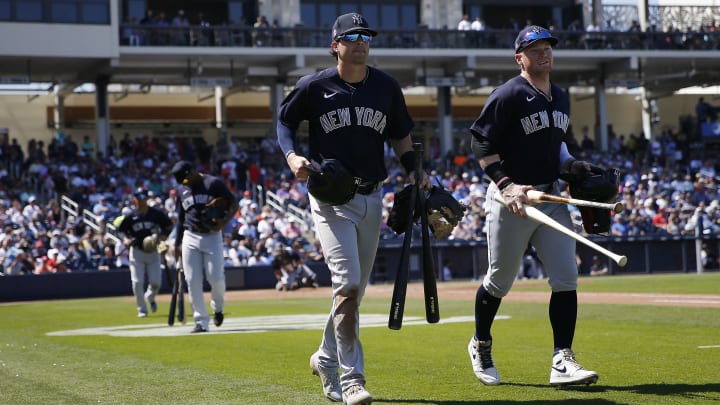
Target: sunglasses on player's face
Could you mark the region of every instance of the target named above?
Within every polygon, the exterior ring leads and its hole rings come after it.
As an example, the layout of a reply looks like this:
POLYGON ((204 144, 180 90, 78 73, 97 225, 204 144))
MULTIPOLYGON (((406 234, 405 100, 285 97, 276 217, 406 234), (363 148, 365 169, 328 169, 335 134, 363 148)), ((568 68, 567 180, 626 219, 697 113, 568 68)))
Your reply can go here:
POLYGON ((348 42, 356 42, 360 41, 365 42, 369 42, 372 40, 372 36, 363 34, 356 33, 354 34, 349 34, 343 35, 338 37, 337 40, 340 40, 348 42))

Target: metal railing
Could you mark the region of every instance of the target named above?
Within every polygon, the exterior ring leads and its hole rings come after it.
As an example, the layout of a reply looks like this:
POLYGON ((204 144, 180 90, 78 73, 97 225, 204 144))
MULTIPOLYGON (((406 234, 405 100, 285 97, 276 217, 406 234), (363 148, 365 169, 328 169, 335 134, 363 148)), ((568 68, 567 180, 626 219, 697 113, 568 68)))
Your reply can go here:
MULTIPOLYGON (((329 30, 303 27, 287 28, 267 28, 259 29, 242 25, 173 27, 130 24, 120 24, 120 44, 130 46, 203 47, 251 47, 255 48, 274 47, 315 47, 328 48, 331 39, 329 30)), ((658 50, 711 50, 720 49, 720 32, 700 31, 679 32, 637 31, 599 31, 595 32, 556 30, 552 34, 559 39, 558 49, 594 50, 607 49, 658 50)), ((383 30, 372 42, 373 48, 424 49, 512 49, 517 32, 513 30, 499 29, 488 29, 481 31, 464 31, 418 27, 412 30, 383 30)))
POLYGON ((66 196, 61 196, 61 209, 66 213, 76 218, 81 217, 82 221, 97 233, 102 234, 109 238, 117 244, 121 244, 122 240, 116 236, 116 228, 111 223, 106 223, 103 217, 95 214, 91 211, 86 209, 82 209, 78 203, 66 196))
POLYGON ((293 205, 282 199, 275 193, 265 189, 260 195, 264 195, 264 204, 268 205, 284 215, 290 220, 299 224, 304 234, 313 230, 313 224, 311 216, 305 211, 293 205))

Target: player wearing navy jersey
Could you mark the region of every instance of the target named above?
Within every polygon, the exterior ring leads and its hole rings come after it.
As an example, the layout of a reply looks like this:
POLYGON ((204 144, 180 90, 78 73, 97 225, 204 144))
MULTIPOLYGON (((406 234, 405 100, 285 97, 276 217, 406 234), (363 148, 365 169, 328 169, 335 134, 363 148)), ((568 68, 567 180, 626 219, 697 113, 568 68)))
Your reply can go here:
MULTIPOLYGON (((509 80, 491 93, 480 115, 470 128, 472 135, 472 148, 481 166, 492 181, 488 188, 485 208, 487 217, 489 269, 475 297, 475 333, 467 346, 475 376, 486 385, 500 384, 500 378, 491 355, 492 339, 490 329, 501 300, 510 290, 521 264, 522 256, 529 242, 534 246, 546 272, 552 292, 549 307, 549 314, 554 340, 554 350, 550 379, 551 385, 588 384, 598 381, 598 373, 586 370, 576 362, 572 349, 577 315, 577 282, 578 272, 575 259, 575 241, 549 227, 528 219, 524 207, 529 201, 526 191, 534 189, 552 193, 559 191, 557 181, 563 172, 577 174, 591 169, 590 163, 574 160, 563 141, 569 126, 569 98, 565 91, 551 82, 550 75, 553 64, 552 48, 558 42, 547 29, 529 25, 519 33, 515 42, 515 60, 521 70, 519 75, 509 80), (499 192, 503 202, 495 201, 494 194, 499 192)), ((561 204, 542 204, 536 207, 564 226, 573 228, 567 207, 561 204)))
POLYGON ((197 172, 189 161, 180 161, 174 165, 171 172, 177 181, 176 203, 178 218, 176 230, 175 249, 176 258, 181 262, 188 288, 195 325, 193 333, 209 331, 209 314, 204 300, 203 279, 206 278, 211 288, 211 307, 214 313, 213 319, 215 326, 220 326, 225 318, 223 312, 226 288, 223 251, 222 229, 232 218, 237 210, 237 200, 221 178, 197 172), (209 204, 218 198, 227 200, 227 208, 222 217, 209 221, 204 214, 209 204))
POLYGON ((148 313, 147 301, 152 312, 157 311, 156 296, 161 284, 161 264, 160 255, 152 244, 144 244, 145 238, 150 237, 158 241, 166 239, 172 229, 172 222, 166 213, 156 208, 147 206, 147 194, 142 190, 133 195, 133 202, 135 209, 123 217, 117 228, 119 232, 129 239, 129 264, 132 288, 136 301, 138 317, 147 317, 148 313), (147 277, 147 291, 143 288, 147 277))
MULTIPOLYGON (((337 66, 301 78, 282 103, 277 126, 278 142, 294 175, 300 180, 306 180, 322 159, 336 159, 360 182, 350 201, 334 205, 310 195, 311 209, 317 233, 332 277, 333 303, 319 348, 310 358, 310 366, 314 374, 320 376, 325 395, 331 400, 351 404, 370 403, 373 399, 365 388, 364 357, 359 335, 359 308, 373 266, 378 244, 382 211, 380 186, 387 175, 384 159, 384 146, 388 139, 408 174, 408 181, 413 182, 414 156, 410 132, 414 126, 397 80, 381 71, 367 65, 370 42, 377 32, 369 28, 362 15, 352 13, 339 16, 333 27, 331 39, 331 53, 337 60, 337 66), (309 122, 308 156, 304 156, 297 148, 296 130, 302 121, 309 122)), ((422 185, 427 187, 427 178, 423 172, 422 185)))

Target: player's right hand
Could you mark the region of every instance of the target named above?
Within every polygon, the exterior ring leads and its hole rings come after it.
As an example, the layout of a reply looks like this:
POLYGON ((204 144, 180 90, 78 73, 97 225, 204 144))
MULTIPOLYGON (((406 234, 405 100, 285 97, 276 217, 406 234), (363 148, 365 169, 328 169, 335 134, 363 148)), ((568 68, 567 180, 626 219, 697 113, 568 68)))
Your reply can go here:
POLYGON ((520 185, 512 183, 500 191, 507 209, 514 214, 524 218, 528 216, 525 210, 525 205, 530 204, 530 200, 526 193, 528 191, 533 189, 533 187, 529 185, 520 185))
POLYGON ((292 153, 287 157, 288 165, 291 170, 296 178, 301 181, 306 181, 311 174, 320 170, 319 165, 315 164, 303 156, 292 153))

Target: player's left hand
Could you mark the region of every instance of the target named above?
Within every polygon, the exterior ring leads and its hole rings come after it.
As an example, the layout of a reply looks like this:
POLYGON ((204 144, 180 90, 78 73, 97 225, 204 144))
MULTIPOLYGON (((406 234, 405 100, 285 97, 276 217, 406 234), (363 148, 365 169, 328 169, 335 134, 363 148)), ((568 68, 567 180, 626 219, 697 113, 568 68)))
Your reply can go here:
MULTIPOLYGON (((428 190, 432 188, 430 182, 430 178, 424 170, 419 173, 421 180, 419 184, 420 188, 424 190, 428 190)), ((407 184, 416 184, 416 171, 414 170, 408 174, 407 179, 407 184)))
POLYGON ((525 205, 531 203, 526 193, 534 187, 527 185, 520 185, 512 183, 499 192, 503 198, 503 199, 508 210, 514 214, 524 218, 528 216, 525 210, 525 205))

